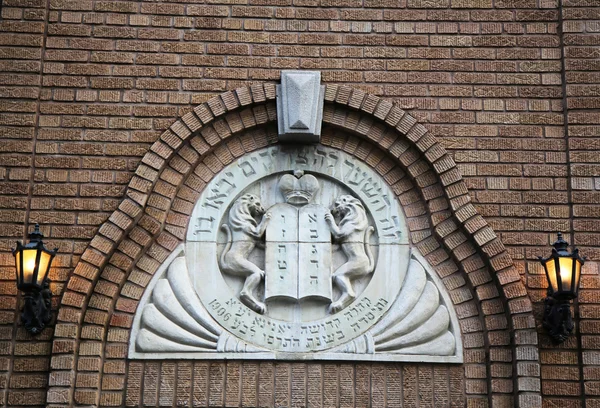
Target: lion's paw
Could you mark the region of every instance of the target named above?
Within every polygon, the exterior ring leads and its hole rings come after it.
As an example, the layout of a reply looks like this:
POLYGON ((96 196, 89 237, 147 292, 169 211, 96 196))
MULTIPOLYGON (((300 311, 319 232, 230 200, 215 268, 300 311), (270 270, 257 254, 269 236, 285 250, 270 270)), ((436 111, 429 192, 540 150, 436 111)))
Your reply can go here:
POLYGON ((252 295, 245 292, 241 292, 240 295, 240 300, 247 306, 256 312, 260 314, 264 314, 266 310, 266 308, 265 304, 255 299, 252 295))

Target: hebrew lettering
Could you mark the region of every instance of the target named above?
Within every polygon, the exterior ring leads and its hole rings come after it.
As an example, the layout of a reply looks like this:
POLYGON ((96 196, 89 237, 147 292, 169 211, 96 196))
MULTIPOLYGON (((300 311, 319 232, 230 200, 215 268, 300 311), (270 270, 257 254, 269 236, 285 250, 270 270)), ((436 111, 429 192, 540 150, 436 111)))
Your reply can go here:
POLYGON ((409 244, 406 222, 394 193, 381 176, 368 165, 342 151, 319 145, 270 147, 244 155, 216 174, 200 195, 192 213, 190 228, 176 258, 168 258, 152 279, 136 313, 130 344, 130 358, 191 358, 318 359, 335 360, 461 362, 462 355, 458 323, 444 286, 409 244))

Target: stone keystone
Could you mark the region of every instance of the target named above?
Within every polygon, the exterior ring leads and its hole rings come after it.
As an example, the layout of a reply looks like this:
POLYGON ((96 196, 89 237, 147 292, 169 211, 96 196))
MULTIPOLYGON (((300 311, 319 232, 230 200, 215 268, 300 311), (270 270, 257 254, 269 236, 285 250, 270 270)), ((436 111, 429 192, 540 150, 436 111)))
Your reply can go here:
POLYGON ((307 144, 312 143, 318 143, 320 139, 324 98, 324 86, 320 85, 320 71, 282 71, 281 78, 281 85, 277 85, 277 107, 279 140, 282 142, 307 144))

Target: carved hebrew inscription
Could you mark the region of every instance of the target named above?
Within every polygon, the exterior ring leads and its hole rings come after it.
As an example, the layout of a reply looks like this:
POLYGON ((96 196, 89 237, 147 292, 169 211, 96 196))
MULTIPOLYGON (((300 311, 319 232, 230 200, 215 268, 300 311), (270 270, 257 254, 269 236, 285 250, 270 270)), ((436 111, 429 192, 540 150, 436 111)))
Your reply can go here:
POLYGON ((367 165, 341 151, 316 145, 296 147, 270 147, 244 156, 226 167, 208 184, 195 206, 186 240, 176 258, 168 259, 150 284, 136 315, 130 346, 130 358, 216 358, 220 355, 226 358, 346 359, 376 361, 432 361, 459 362, 462 358, 456 317, 443 286, 409 245, 402 211, 391 190, 379 175, 367 165))
POLYGON ((208 303, 209 309, 222 316, 225 323, 225 327, 233 333, 243 337, 249 336, 250 338, 259 339, 268 346, 276 346, 283 351, 294 352, 301 352, 326 347, 346 339, 352 339, 360 332, 362 327, 367 326, 381 317, 381 313, 389 302, 383 298, 373 301, 369 297, 365 297, 339 316, 322 322, 308 322, 298 325, 283 322, 277 323, 263 317, 249 314, 247 309, 235 297, 224 301, 215 298, 208 303))
POLYGON ((331 301, 332 295, 331 270, 331 236, 325 223, 325 214, 329 214, 328 209, 322 205, 310 204, 298 208, 287 203, 280 203, 270 208, 274 221, 266 230, 266 255, 265 264, 267 269, 265 287, 265 295, 267 299, 283 296, 295 299, 301 299, 311 297, 320 297, 325 300, 331 301))
POLYGON ((211 182, 195 208, 191 226, 188 231, 187 241, 215 241, 220 227, 219 222, 227 208, 225 197, 235 197, 250 184, 270 174, 280 171, 302 170, 313 174, 320 174, 337 180, 361 200, 368 209, 376 224, 380 242, 391 242, 408 244, 404 221, 393 194, 382 178, 365 164, 340 151, 317 145, 298 148, 272 147, 245 155, 211 182))
POLYGON ((267 271, 265 281, 265 299, 285 297, 298 300, 311 297, 320 298, 331 303, 332 295, 331 270, 331 236, 325 222, 325 214, 329 214, 329 210, 323 205, 310 202, 320 187, 317 178, 311 175, 304 175, 304 171, 297 171, 294 176, 287 174, 282 176, 278 185, 286 202, 276 204, 268 209, 273 219, 266 232, 265 267, 267 271))

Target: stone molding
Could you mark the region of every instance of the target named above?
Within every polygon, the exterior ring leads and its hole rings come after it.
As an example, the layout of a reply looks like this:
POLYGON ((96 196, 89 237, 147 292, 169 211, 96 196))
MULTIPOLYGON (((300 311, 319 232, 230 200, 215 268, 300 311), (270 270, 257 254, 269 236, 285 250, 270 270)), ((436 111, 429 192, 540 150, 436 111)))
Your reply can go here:
MULTIPOLYGON (((199 106, 176 122, 156 141, 142 160, 119 207, 101 227, 82 256, 68 282, 61 300, 54 341, 48 401, 53 406, 68 406, 70 400, 79 405, 112 405, 124 396, 122 392, 84 388, 74 382, 83 357, 92 355, 107 359, 124 359, 132 317, 151 275, 183 238, 193 201, 222 164, 219 158, 227 160, 271 143, 276 143, 277 133, 267 125, 276 120, 275 84, 258 84, 224 93, 199 106)), ((322 143, 349 150, 384 174, 405 208, 419 210, 409 220, 412 242, 427 259, 443 251, 437 240, 441 241, 463 272, 447 275, 454 277, 458 288, 450 293, 455 304, 461 304, 472 288, 477 297, 485 322, 485 328, 465 310, 460 322, 463 335, 467 339, 476 331, 484 334, 478 347, 486 347, 490 362, 513 362, 514 388, 512 379, 500 378, 493 380, 493 373, 487 373, 489 383, 469 371, 470 362, 465 363, 466 378, 474 387, 467 397, 509 404, 513 397, 519 406, 541 406, 539 387, 529 387, 530 382, 539 382, 539 372, 528 370, 528 365, 539 361, 535 324, 530 300, 510 257, 501 242, 470 202, 467 189, 452 159, 432 135, 410 115, 389 101, 346 86, 328 85, 325 91, 324 124, 350 132, 357 136, 339 147, 340 138, 322 136, 322 143), (384 172, 396 166, 401 166, 418 187, 415 191, 405 182, 396 183, 404 174, 384 172)), ((92 370, 102 376, 101 364, 92 370)))

